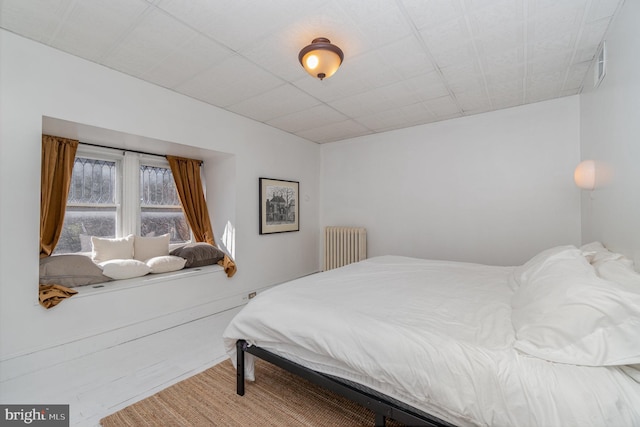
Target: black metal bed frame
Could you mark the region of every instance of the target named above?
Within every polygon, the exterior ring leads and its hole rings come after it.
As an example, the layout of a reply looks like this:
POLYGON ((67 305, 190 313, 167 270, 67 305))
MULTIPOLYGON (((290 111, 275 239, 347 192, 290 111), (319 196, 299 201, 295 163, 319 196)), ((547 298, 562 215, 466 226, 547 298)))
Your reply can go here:
POLYGON ((456 427, 445 421, 410 406, 394 400, 363 386, 355 386, 338 378, 315 371, 256 346, 250 345, 244 340, 238 340, 236 344, 237 356, 237 394, 243 396, 245 392, 244 364, 245 358, 245 352, 278 366, 313 383, 347 398, 375 412, 375 427, 384 427, 387 418, 393 419, 408 426, 451 427, 456 427))

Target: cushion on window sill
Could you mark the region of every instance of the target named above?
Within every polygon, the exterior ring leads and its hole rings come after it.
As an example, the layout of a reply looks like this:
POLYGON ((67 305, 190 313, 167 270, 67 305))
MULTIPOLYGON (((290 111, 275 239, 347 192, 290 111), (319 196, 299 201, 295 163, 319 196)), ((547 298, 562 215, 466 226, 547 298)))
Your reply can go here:
POLYGON ((162 256, 169 256, 169 250, 170 234, 163 234, 165 235, 147 237, 135 236, 133 244, 134 247, 133 252, 133 258, 142 261, 146 261, 152 258, 162 256))
POLYGON ((199 267, 209 265, 215 264, 224 258, 224 252, 215 246, 203 242, 198 243, 192 243, 175 249, 171 251, 170 255, 181 257, 186 259, 185 268, 199 267))
POLYGON ((115 259, 106 261, 99 264, 103 271, 103 274, 116 280, 125 279, 143 276, 150 272, 150 267, 144 262, 132 259, 115 259))
POLYGON ((155 274, 159 273, 163 273, 175 271, 183 269, 186 263, 186 259, 176 256, 166 255, 151 258, 146 261, 147 266, 150 268, 150 272, 155 274))
POLYGON ((105 238, 94 236, 91 237, 92 247, 92 257, 95 262, 99 263, 110 260, 119 259, 133 259, 134 241, 134 235, 129 235, 122 238, 105 238))
POLYGON ((113 280, 109 277, 104 275, 102 269, 91 260, 88 256, 73 254, 66 254, 64 255, 55 255, 40 259, 39 280, 39 284, 56 284, 71 288, 79 286, 95 284, 106 282, 113 280))

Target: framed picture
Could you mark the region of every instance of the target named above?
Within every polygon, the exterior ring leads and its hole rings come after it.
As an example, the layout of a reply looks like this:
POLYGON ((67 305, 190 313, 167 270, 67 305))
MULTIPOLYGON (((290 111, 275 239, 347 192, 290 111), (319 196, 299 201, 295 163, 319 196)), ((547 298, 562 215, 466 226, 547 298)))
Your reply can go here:
POLYGON ((299 182, 264 178, 259 178, 260 234, 266 234, 295 231, 299 231, 299 182))

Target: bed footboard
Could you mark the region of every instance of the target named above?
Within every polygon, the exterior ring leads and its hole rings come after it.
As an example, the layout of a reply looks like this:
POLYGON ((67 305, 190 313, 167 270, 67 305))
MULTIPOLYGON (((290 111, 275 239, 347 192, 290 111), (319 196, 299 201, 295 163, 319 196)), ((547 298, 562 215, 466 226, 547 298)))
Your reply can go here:
POLYGON ((446 427, 455 427, 454 425, 424 412, 380 394, 363 386, 356 387, 348 382, 332 376, 320 373, 283 358, 259 347, 248 345, 245 340, 238 340, 236 344, 237 356, 237 394, 243 396, 245 391, 244 382, 244 364, 245 352, 271 363, 326 389, 345 397, 375 412, 375 427, 385 427, 387 417, 408 425, 415 426, 446 427))

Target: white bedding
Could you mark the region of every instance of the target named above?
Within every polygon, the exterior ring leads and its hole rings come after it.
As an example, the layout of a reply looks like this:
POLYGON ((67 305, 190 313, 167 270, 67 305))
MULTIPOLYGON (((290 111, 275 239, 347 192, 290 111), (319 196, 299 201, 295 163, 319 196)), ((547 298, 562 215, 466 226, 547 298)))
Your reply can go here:
MULTIPOLYGON (((514 348, 515 334, 511 317, 511 301, 514 291, 508 281, 515 268, 389 256, 382 256, 292 281, 259 294, 234 319, 224 333, 225 347, 235 364, 235 340, 242 339, 313 369, 361 383, 457 425, 528 426, 640 426, 640 383, 633 379, 635 371, 626 366, 593 367, 551 362, 524 354, 514 348)), ((248 379, 253 379, 253 366, 249 354, 246 366, 248 379)))

